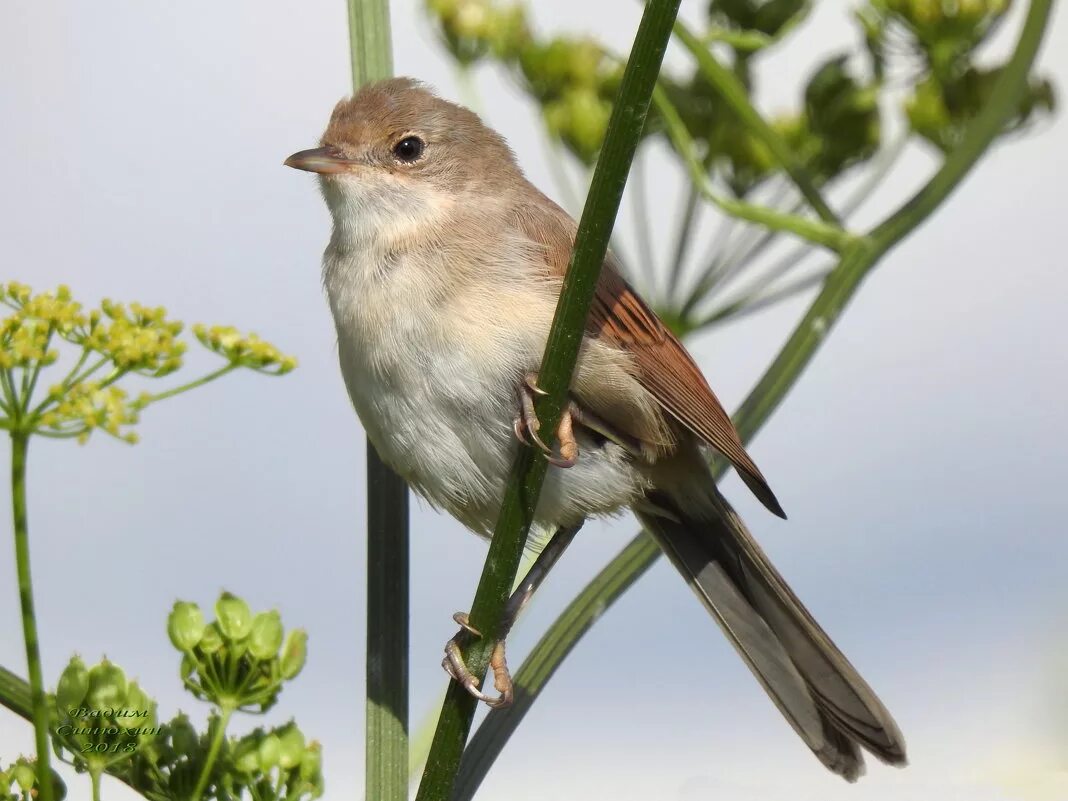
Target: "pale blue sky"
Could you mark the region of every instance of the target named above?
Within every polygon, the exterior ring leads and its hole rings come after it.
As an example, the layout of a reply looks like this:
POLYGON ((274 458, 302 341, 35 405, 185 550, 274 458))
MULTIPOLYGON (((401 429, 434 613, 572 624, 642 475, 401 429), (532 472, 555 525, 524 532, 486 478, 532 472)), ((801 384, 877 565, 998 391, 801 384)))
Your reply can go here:
MULTIPOLYGON (((1028 777, 1054 801, 1068 799, 1068 735, 1051 710, 1065 707, 1066 620, 1066 377, 1064 225, 1064 123, 996 149, 932 222, 889 257, 864 287, 810 369, 751 449, 790 514, 788 523, 771 518, 732 477, 725 488, 802 598, 881 694, 907 735, 913 765, 903 772, 876 767, 854 788, 825 773, 782 720, 673 570, 660 564, 593 630, 544 694, 484 786, 481 799, 669 799, 1001 801, 1038 797, 1005 784, 1028 777)), ((32 542, 46 673, 51 684, 73 650, 93 661, 105 653, 139 678, 168 716, 179 706, 200 717, 205 709, 179 690, 177 659, 163 632, 165 614, 178 596, 209 605, 224 587, 310 631, 309 665, 269 718, 293 717, 324 744, 328 798, 359 797, 362 782, 364 440, 337 373, 333 328, 319 285, 319 260, 330 221, 310 178, 280 166, 290 152, 314 145, 334 102, 349 90, 345 11, 340 0, 300 3, 195 0, 175 5, 106 0, 91 4, 13 0, 0 9, 0 151, 5 154, 0 203, 0 275, 46 288, 65 281, 86 302, 106 296, 166 304, 176 317, 253 329, 301 359, 300 370, 279 381, 243 374, 145 413, 141 445, 35 443, 29 459, 32 542)), ((485 547, 452 521, 416 504, 413 525, 412 710, 416 725, 444 687, 439 650, 454 627, 448 615, 468 606, 485 547)), ((693 349, 728 408, 742 399, 802 307, 793 303, 698 339, 693 349)), ((572 595, 630 538, 635 524, 624 519, 588 527, 541 593, 511 642, 514 664, 572 595)), ((768 67, 767 108, 785 108, 812 64, 853 36, 844 1, 820 2, 810 33, 768 67)), ((508 137, 535 183, 552 190, 534 112, 507 81, 489 69, 475 78, 486 119, 508 137)), ((461 100, 457 79, 413 0, 395 4, 396 67, 461 100)), ((639 3, 539 1, 535 18, 543 30, 595 31, 623 51, 638 21, 639 3)), ((664 252, 680 184, 668 162, 655 153, 648 165, 659 254, 664 252)), ((14 581, 0 578, 0 665, 25 672, 14 581)), ((865 219, 871 219, 921 179, 931 160, 919 149, 909 154, 865 219)), ((1068 85, 1068 27, 1062 14, 1050 30, 1041 62, 1062 89, 1068 85)), ((0 714, 0 758, 32 749, 31 727, 0 714)), ((14 577, 11 547, 0 548, 0 577, 14 577)), ((73 782, 71 799, 85 798, 88 785, 73 782)), ((131 797, 110 785, 105 798, 131 797)))

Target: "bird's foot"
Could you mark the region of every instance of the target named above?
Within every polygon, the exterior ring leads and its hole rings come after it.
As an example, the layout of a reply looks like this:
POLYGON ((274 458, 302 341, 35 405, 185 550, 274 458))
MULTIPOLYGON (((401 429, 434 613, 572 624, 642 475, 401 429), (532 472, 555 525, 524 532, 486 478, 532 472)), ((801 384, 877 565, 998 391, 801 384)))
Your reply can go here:
POLYGON ((534 408, 534 396, 546 394, 537 385, 537 375, 530 372, 517 389, 519 412, 514 421, 513 427, 516 438, 521 442, 534 445, 540 449, 549 463, 562 468, 569 468, 576 464, 579 453, 578 443, 574 435, 571 402, 564 411, 557 427, 557 438, 560 444, 560 452, 557 456, 547 444, 537 435, 541 425, 534 408))
POLYGON ((449 675, 466 689, 468 693, 495 709, 504 708, 512 704, 514 697, 514 685, 505 659, 505 640, 499 640, 494 642, 490 660, 490 667, 493 673, 494 683, 498 696, 494 697, 479 689, 480 679, 469 670, 463 658, 462 649, 472 636, 481 637, 481 633, 470 624, 467 613, 458 612, 452 617, 462 628, 445 646, 445 658, 442 662, 442 666, 449 675))

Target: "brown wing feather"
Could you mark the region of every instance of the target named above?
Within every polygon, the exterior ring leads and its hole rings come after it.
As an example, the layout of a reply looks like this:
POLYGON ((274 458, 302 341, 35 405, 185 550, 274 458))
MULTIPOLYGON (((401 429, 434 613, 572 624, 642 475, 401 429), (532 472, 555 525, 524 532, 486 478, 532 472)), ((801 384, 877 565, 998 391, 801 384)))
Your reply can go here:
MULTIPOLYGON (((614 342, 632 354, 638 367, 638 380, 676 420, 727 458, 756 497, 774 514, 785 518, 783 510, 760 471, 743 446, 732 422, 689 353, 659 318, 621 276, 610 253, 602 269, 587 325, 588 334, 614 342)), ((546 262, 550 274, 562 276, 566 271, 577 226, 568 214, 542 195, 538 199, 516 205, 516 226, 532 240, 546 247, 546 262)))

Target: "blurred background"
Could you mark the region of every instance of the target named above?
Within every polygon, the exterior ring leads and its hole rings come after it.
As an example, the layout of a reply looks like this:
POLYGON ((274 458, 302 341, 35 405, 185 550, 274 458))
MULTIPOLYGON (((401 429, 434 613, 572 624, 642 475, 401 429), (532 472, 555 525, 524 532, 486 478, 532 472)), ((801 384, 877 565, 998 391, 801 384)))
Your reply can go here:
MULTIPOLYGON (((784 523, 767 514, 732 475, 724 489, 802 599, 884 699, 907 736, 912 765, 904 771, 875 766, 852 788, 822 769, 788 727, 673 569, 659 562, 584 639, 512 740, 477 797, 490 800, 560 799, 961 800, 1068 799, 1068 590, 1066 584, 1068 338, 1062 328, 1068 284, 1061 244, 1068 170, 1062 119, 1000 142, 934 219, 880 264, 793 392, 750 448, 791 518, 784 523)), ((146 412, 135 448, 96 435, 87 446, 36 440, 29 455, 31 538, 46 681, 51 687, 73 651, 95 663, 104 653, 138 679, 167 718, 180 706, 201 722, 207 710, 182 691, 164 620, 177 597, 209 606, 224 587, 310 632, 309 661, 267 720, 295 719, 323 745, 328 799, 361 793, 363 752, 364 437, 340 381, 333 328, 318 277, 330 221, 311 177, 281 167, 288 153, 315 145, 335 102, 350 91, 345 7, 341 2, 41 2, 14 0, 0 9, 0 149, 5 155, 0 193, 0 276, 44 289, 66 282, 83 303, 106 297, 165 305, 177 319, 250 328, 300 359, 300 369, 277 381, 245 372, 146 412)), ((446 681, 438 662, 454 611, 469 606, 485 545, 421 502, 413 505, 412 727, 437 706, 446 681)), ((499 70, 482 66, 461 79, 417 0, 393 2, 395 71, 427 80, 446 97, 471 103, 509 140, 532 180, 560 201, 537 109, 499 70)), ((691 348, 727 408, 734 408, 759 376, 810 297, 804 295, 692 339, 691 348)), ((831 50, 854 47, 858 34, 847 1, 819 0, 800 40, 761 63, 761 107, 771 113, 791 107, 809 74, 831 50)), ((634 534, 635 523, 623 518, 589 525, 541 591, 509 643, 513 666, 570 599, 634 534)), ((591 33, 625 53, 641 13, 640 3, 540 1, 529 12, 541 32, 591 33)), ((650 230, 662 259, 685 200, 685 180, 665 147, 643 150, 650 230)), ((26 675, 12 552, 0 549, 0 665, 26 675)), ((928 148, 912 145, 857 220, 875 222, 921 182, 935 162, 928 148)), ((1068 23, 1062 12, 1051 24, 1037 69, 1068 86, 1068 23)), ((0 757, 33 751, 31 726, 5 711, 0 717, 0 757)), ((627 200, 616 231, 626 258, 637 254, 634 205, 627 200)), ((138 797, 107 779, 105 798, 138 797)), ((710 214, 699 222, 702 242, 716 230, 710 214)), ((1013 12, 1004 33, 1010 46, 1020 19, 1013 12)), ((697 20, 704 5, 686 2, 683 16, 697 20)), ((238 717, 235 734, 263 722, 238 717)), ((81 779, 71 782, 73 799, 88 791, 81 779)), ((194 365, 215 364, 193 348, 194 365)))

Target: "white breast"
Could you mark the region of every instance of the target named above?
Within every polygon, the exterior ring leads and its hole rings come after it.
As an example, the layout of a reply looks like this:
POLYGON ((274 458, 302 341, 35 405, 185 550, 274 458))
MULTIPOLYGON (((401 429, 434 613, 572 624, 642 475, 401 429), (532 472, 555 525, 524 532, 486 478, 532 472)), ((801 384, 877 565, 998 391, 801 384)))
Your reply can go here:
MULTIPOLYGON (((337 228, 324 258, 324 281, 336 325, 341 366, 348 392, 367 433, 384 460, 434 504, 442 507, 478 533, 489 534, 495 522, 504 485, 518 446, 512 427, 517 408, 515 390, 525 373, 538 369, 555 303, 555 292, 526 261, 538 256, 530 244, 505 231, 488 240, 497 244, 490 252, 452 241, 432 250, 402 248, 404 224, 425 223, 434 210, 425 208, 418 214, 380 207, 355 228, 337 228), (478 255, 463 261, 462 253, 478 255)), ((610 512, 634 499, 642 481, 622 452, 612 446, 580 454, 579 464, 565 472, 552 467, 537 514, 547 525, 574 524, 588 514, 610 512)))

